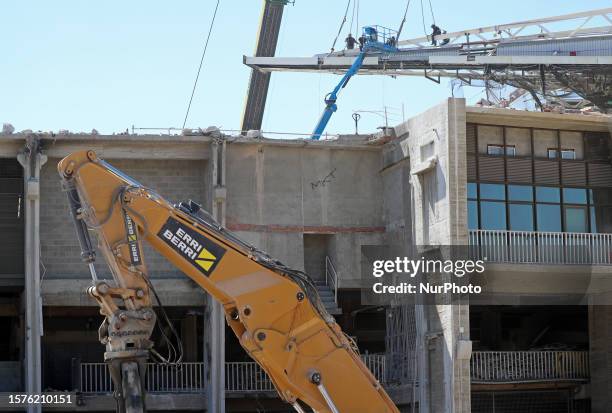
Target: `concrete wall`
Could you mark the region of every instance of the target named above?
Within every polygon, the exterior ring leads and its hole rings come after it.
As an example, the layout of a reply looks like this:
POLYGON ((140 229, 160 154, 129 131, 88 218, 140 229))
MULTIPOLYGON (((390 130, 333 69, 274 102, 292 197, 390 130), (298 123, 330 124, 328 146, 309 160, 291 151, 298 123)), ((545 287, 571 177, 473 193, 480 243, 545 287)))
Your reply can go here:
POLYGON ((511 146, 514 145, 516 150, 516 156, 531 156, 531 135, 529 129, 521 128, 515 128, 507 127, 506 130, 506 144, 511 146))
POLYGON ((548 158, 548 148, 556 148, 558 145, 557 139, 557 135, 556 131, 552 130, 539 130, 535 129, 533 133, 534 133, 534 147, 535 157, 542 158, 548 158))
MULTIPOLYGON (((62 278, 90 278, 87 268, 80 260, 80 250, 68 209, 66 194, 62 190, 57 168, 58 158, 51 158, 41 169, 41 259, 44 265, 45 279, 62 278)), ((120 160, 106 159, 111 163, 146 186, 152 188, 168 199, 174 202, 190 198, 204 201, 209 185, 205 178, 207 161, 185 160, 120 160)), ((183 277, 177 269, 145 243, 144 254, 148 269, 152 277, 183 277)), ((101 255, 97 257, 96 266, 98 273, 108 277, 109 270, 101 255)))
MULTIPOLYGON (((409 198, 401 192, 409 190, 412 209, 412 228, 405 229, 404 239, 412 238, 415 245, 467 245, 466 142, 466 132, 465 103, 463 99, 450 99, 394 128, 398 140, 389 144, 384 157, 388 170, 397 165, 395 172, 390 172, 385 187, 392 200, 385 209, 388 214, 388 224, 395 239, 399 238, 407 217, 391 205, 394 201, 404 205, 409 198), (410 181, 410 188, 398 187, 394 179, 405 185, 410 181), (409 177, 407 177, 408 169, 403 163, 405 158, 409 158, 409 177)), ((422 312, 424 320, 417 343, 423 360, 418 374, 428 385, 420 389, 420 402, 425 411, 437 411, 470 412, 470 385, 469 360, 458 358, 457 350, 461 342, 469 339, 469 308, 467 303, 448 305, 444 299, 437 305, 417 306, 417 313, 422 312)), ((486 143, 500 143, 501 128, 487 126, 483 132, 485 146, 480 149, 486 151, 486 143)))
POLYGON ((304 270, 304 252, 303 233, 329 234, 329 252, 345 289, 356 285, 359 276, 359 246, 366 244, 379 244, 384 230, 382 214, 382 188, 380 175, 381 161, 379 149, 358 145, 355 149, 309 146, 283 146, 276 144, 241 143, 229 145, 226 157, 227 179, 227 227, 238 235, 290 266, 304 270))

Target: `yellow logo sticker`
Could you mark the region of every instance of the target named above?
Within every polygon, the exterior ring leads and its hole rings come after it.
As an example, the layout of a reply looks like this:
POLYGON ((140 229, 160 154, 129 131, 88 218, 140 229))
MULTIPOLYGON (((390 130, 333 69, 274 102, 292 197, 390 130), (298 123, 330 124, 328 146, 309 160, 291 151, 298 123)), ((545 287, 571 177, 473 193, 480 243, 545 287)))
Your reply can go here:
POLYGON ((214 264, 216 260, 216 257, 206 249, 204 248, 195 260, 196 263, 200 266, 207 271, 211 270, 210 269, 214 264))

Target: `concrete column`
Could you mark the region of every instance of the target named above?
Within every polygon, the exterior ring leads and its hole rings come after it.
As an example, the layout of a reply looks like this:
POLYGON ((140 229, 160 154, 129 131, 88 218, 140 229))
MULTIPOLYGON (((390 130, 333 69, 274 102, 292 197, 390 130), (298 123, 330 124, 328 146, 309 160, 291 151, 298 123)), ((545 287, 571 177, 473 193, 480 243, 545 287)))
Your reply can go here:
MULTIPOLYGON (((207 295, 207 304, 204 319, 204 359, 206 363, 207 393, 207 411, 213 413, 225 413, 225 325, 224 312, 221 305, 211 297, 207 295)), ((225 225, 225 157, 226 145, 224 141, 215 140, 211 145, 212 159, 210 168, 211 174, 211 183, 212 199, 211 212, 213 216, 220 224, 225 225)))
MULTIPOLYGON (((25 313, 25 342, 24 349, 25 361, 24 365, 25 391, 29 394, 38 394, 42 393, 41 380, 41 337, 43 333, 42 304, 40 289, 40 188, 39 180, 41 167, 46 161, 46 156, 40 153, 39 142, 37 138, 28 138, 27 143, 23 151, 18 154, 18 160, 24 169, 24 189, 25 197, 24 202, 25 236, 24 254, 25 258, 25 288, 23 296, 23 301, 25 313)), ((40 405, 29 405, 26 411, 30 413, 42 411, 40 405)))
MULTIPOLYGON (((468 245, 467 221, 465 115, 465 102, 461 98, 448 100, 411 119, 395 128, 395 135, 400 138, 395 144, 395 163, 409 157, 410 164, 410 186, 412 205, 412 232, 415 245, 422 246, 468 245)), ((439 297, 438 304, 417 308, 418 348, 418 374, 423 384, 419 389, 420 411, 435 413, 442 412, 470 413, 470 382, 469 361, 471 350, 469 338, 469 307, 467 302, 451 304, 446 297, 439 297)))

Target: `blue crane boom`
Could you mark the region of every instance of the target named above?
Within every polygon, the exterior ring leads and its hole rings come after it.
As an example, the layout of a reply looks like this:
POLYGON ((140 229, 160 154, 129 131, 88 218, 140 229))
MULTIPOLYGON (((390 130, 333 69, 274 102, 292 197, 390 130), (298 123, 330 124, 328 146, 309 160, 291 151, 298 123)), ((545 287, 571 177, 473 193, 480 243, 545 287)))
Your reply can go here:
POLYGON ((340 81, 332 91, 326 95, 324 101, 326 106, 311 136, 311 139, 319 140, 334 112, 338 111, 336 102, 340 91, 347 85, 349 81, 360 69, 363 63, 367 53, 371 50, 378 50, 388 52, 393 52, 398 50, 396 47, 396 31, 379 26, 368 26, 363 28, 363 35, 365 39, 362 49, 349 69, 343 76, 340 81))
POLYGON ((363 49, 359 54, 349 69, 344 75, 341 80, 336 86, 333 91, 326 95, 324 101, 326 105, 321 117, 314 130, 311 139, 319 140, 322 134, 333 114, 337 109, 336 101, 337 101, 338 94, 347 84, 351 77, 357 73, 363 64, 366 52, 363 49))

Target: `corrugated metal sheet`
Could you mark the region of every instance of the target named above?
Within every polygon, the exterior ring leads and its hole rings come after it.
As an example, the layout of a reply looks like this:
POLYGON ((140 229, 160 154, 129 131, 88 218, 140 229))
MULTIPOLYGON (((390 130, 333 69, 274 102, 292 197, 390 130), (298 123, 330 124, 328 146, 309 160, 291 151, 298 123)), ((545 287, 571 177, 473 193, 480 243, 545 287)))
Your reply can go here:
POLYGON ((475 153, 477 152, 476 129, 476 125, 474 124, 469 123, 467 124, 466 125, 466 149, 468 153, 475 153))
POLYGON ((507 178, 509 182, 514 183, 524 183, 529 184, 533 182, 532 169, 531 158, 513 158, 509 157, 507 160, 507 178))
POLYGON ((505 177, 504 174, 504 165, 503 158, 499 157, 479 156, 479 179, 483 181, 498 182, 504 182, 505 177))
POLYGON ((534 161, 535 171, 535 184, 556 185, 560 184, 559 173, 559 165, 557 161, 554 161, 537 159, 534 161))
POLYGON ((589 185, 597 187, 612 187, 612 165, 603 163, 588 163, 588 169, 589 185))
POLYGON ((556 55, 563 56, 570 55, 571 52, 576 52, 576 56, 612 56, 612 36, 595 36, 591 37, 586 37, 554 40, 524 41, 513 41, 501 42, 497 48, 497 56, 554 56, 556 55))
POLYGON ((610 135, 606 133, 590 132, 584 132, 585 142, 585 148, 586 154, 585 158, 589 160, 602 161, 608 161, 610 157, 609 143, 610 135))
POLYGON ((561 165, 562 181, 562 185, 577 186, 585 186, 587 182, 586 175, 586 164, 583 162, 562 161, 561 165))
POLYGON ((467 156, 467 179, 470 180, 476 180, 478 176, 477 171, 476 156, 477 155, 468 153, 467 156))

